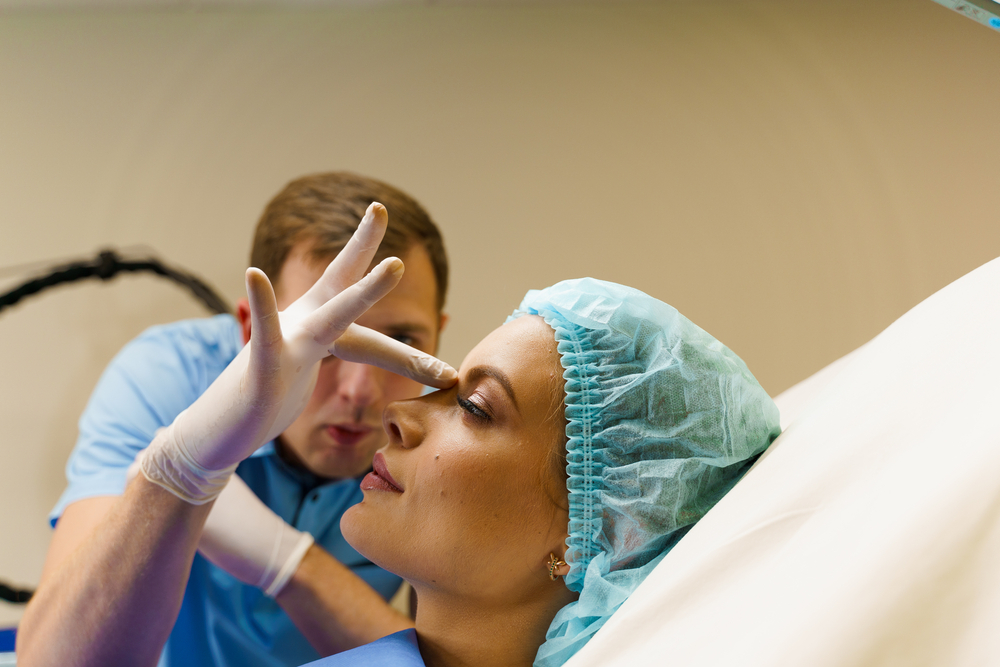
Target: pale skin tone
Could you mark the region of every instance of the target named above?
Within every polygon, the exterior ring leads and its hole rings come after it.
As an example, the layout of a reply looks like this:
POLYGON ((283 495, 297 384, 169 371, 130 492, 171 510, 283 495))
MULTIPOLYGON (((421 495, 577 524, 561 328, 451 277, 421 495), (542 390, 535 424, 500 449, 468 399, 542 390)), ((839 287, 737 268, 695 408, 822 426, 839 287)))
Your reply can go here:
MULTIPOLYGON (((388 406, 383 418, 390 442, 376 457, 383 457, 384 468, 401 492, 369 477, 362 484, 365 500, 347 511, 342 521, 342 533, 355 548, 386 569, 398 573, 412 584, 420 602, 415 622, 422 656, 429 667, 490 666, 530 666, 555 613, 577 597, 557 578, 554 583, 548 576, 549 553, 564 558, 568 521, 566 488, 558 453, 564 447, 563 380, 553 332, 540 317, 526 316, 510 322, 488 336, 464 359, 457 387, 388 406)), ((564 577, 569 566, 561 565, 554 573, 564 577)))
MULTIPOLYGON (((19 665, 121 664, 154 665, 174 623, 200 533, 211 505, 190 506, 139 475, 120 497, 95 497, 68 505, 54 532, 38 591, 21 622, 18 647, 19 665)), ((359 476, 371 466, 372 453, 386 442, 380 416, 388 402, 420 394, 421 384, 370 366, 329 359, 321 364, 317 385, 302 415, 282 434, 282 453, 288 459, 322 477, 338 478, 359 476)), ((373 589, 317 545, 310 548, 290 581, 276 599, 319 653, 327 655, 411 626, 410 620, 391 609, 373 589)), ((424 249, 414 248, 402 256, 407 268, 397 287, 356 321, 422 350, 433 353, 445 318, 437 309, 433 271, 424 249)), ((321 275, 325 264, 309 259, 306 247, 296 247, 281 270, 275 296, 280 310, 304 293, 321 275)), ((236 309, 247 341, 250 331, 249 309, 244 299, 236 309)))

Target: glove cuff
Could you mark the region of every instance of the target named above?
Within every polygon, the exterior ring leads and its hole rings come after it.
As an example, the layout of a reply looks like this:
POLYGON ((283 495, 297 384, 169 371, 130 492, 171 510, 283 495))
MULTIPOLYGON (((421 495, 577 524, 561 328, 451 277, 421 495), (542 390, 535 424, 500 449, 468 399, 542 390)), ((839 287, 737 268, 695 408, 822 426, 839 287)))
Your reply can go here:
POLYGON ((140 453, 137 461, 144 476, 147 480, 161 487, 182 500, 191 504, 200 505, 213 501, 221 493, 238 464, 234 464, 221 470, 208 470, 197 463, 180 447, 171 442, 172 427, 159 431, 150 445, 140 453))
POLYGON ((273 598, 277 596, 286 585, 299 566, 305 554, 314 543, 314 539, 312 535, 307 532, 302 532, 292 551, 287 558, 275 578, 264 590, 265 594, 273 598))

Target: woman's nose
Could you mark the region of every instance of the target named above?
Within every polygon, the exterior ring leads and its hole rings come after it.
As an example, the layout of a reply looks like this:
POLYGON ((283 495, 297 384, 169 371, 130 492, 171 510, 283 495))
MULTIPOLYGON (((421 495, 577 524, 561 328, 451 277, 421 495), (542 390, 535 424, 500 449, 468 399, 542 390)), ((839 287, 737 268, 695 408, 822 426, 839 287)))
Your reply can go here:
POLYGON ((408 449, 418 446, 437 429, 440 429, 439 420, 449 403, 453 403, 457 389, 453 388, 448 390, 439 390, 420 397, 389 403, 382 413, 383 430, 388 434, 390 446, 398 446, 408 449))
POLYGON ((390 446, 397 446, 407 449, 417 446, 421 439, 422 428, 420 426, 421 421, 417 412, 414 408, 419 407, 419 399, 411 399, 404 401, 396 401, 389 404, 385 409, 382 416, 383 428, 388 436, 390 446))

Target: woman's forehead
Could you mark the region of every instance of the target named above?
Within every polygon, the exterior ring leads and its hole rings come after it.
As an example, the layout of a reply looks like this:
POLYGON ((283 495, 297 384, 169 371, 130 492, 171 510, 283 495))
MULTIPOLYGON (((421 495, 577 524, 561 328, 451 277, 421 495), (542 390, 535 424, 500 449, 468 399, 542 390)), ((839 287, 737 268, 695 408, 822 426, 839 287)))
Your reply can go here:
POLYGON ((494 330, 469 353, 461 365, 460 374, 466 374, 475 367, 487 366, 499 369, 510 378, 515 392, 524 393, 526 398, 538 398, 538 392, 552 393, 551 379, 555 376, 561 376, 561 367, 553 330, 538 316, 529 315, 517 318, 494 330))
POLYGON ((526 315, 510 321, 492 331, 473 348, 462 363, 463 367, 480 363, 485 359, 490 359, 494 362, 504 360, 513 353, 524 354, 536 352, 545 357, 550 351, 557 354, 554 332, 538 315, 526 315))

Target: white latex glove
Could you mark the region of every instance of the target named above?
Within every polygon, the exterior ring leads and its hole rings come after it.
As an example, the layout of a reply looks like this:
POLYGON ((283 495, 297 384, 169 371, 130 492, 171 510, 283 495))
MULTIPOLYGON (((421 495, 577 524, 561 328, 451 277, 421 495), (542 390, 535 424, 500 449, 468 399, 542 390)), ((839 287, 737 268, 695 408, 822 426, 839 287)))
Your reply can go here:
MULTIPOLYGON (((205 523, 198 546, 199 552, 211 562, 246 584, 261 588, 271 597, 276 597, 291 578, 314 539, 311 534, 295 529, 264 504, 239 476, 232 475, 225 487, 216 499, 205 523)), ((138 459, 128 469, 126 479, 128 483, 141 472, 138 459)))
POLYGON ((311 534, 294 529, 261 501, 239 476, 233 475, 215 502, 205 524, 198 546, 203 556, 244 583, 263 589, 267 595, 274 597, 282 590, 299 565, 307 550, 315 542, 311 534))
POLYGON ((348 361, 372 364, 431 386, 450 387, 458 378, 453 368, 431 356, 352 322, 396 285, 404 269, 400 259, 388 258, 365 275, 385 231, 387 218, 384 206, 374 202, 368 209, 356 233, 312 288, 280 314, 277 310, 273 291, 267 277, 256 268, 247 269, 246 280, 251 313, 251 340, 198 400, 177 416, 172 424, 159 433, 138 458, 144 477, 189 503, 202 504, 217 498, 238 463, 287 428, 306 405, 315 384, 319 361, 331 354, 348 361))

